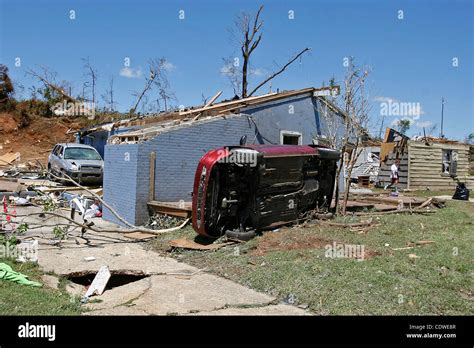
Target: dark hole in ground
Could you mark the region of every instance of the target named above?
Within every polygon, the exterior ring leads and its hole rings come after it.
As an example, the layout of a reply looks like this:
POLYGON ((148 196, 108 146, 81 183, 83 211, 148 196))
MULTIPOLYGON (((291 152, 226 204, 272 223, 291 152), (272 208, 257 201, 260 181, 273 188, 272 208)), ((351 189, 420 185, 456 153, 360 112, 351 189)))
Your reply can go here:
MULTIPOLYGON (((113 288, 125 285, 145 278, 149 277, 149 275, 143 274, 136 274, 116 273, 112 273, 112 274, 106 286, 105 290, 109 290, 113 288)), ((89 273, 85 274, 75 275, 70 275, 66 278, 74 283, 84 286, 89 286, 92 282, 96 275, 96 273, 89 273)))

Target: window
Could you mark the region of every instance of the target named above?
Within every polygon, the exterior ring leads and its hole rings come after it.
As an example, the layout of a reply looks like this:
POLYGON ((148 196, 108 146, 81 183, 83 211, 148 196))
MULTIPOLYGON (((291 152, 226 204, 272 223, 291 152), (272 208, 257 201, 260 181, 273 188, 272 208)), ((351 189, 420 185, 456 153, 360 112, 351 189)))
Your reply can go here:
POLYGON ((457 166, 457 152, 453 150, 442 150, 442 175, 456 176, 457 166))
POLYGON ((87 148, 80 148, 68 147, 65 151, 64 159, 86 160, 100 160, 102 159, 96 150, 87 148))
POLYGON ((56 149, 54 151, 54 155, 58 156, 59 157, 62 153, 62 146, 60 145, 58 145, 56 149))
POLYGON ((291 131, 281 131, 280 134, 280 142, 281 144, 290 145, 302 145, 302 133, 291 131))

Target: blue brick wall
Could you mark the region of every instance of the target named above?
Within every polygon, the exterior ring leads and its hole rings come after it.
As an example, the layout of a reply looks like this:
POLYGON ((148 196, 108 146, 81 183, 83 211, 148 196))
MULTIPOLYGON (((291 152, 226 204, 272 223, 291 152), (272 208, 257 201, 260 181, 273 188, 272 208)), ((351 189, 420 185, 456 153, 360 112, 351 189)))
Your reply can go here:
MULTIPOLYGON (((118 146, 114 145, 106 145, 104 149, 104 180, 103 182, 104 200, 126 220, 130 223, 136 223, 137 178, 137 173, 140 169, 138 165, 138 152, 139 148, 138 144, 127 144, 118 146)), ((121 224, 117 218, 105 207, 103 207, 103 216, 105 220, 121 224)))
POLYGON ((311 92, 307 95, 290 97, 286 99, 270 102, 256 106, 250 106, 241 110, 242 113, 254 115, 259 130, 263 137, 276 144, 280 143, 280 130, 295 131, 302 133, 302 144, 311 144, 313 139, 317 137, 320 133, 319 119, 317 109, 311 97, 311 92))

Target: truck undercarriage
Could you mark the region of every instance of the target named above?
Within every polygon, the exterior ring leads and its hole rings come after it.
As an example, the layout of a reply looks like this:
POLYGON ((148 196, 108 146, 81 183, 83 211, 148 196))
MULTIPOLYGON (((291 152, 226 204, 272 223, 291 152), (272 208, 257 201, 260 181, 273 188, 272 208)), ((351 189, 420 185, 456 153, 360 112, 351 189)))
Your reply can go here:
POLYGON ((339 157, 339 152, 330 149, 314 146, 278 145, 257 145, 226 148, 211 151, 202 158, 196 173, 193 195, 193 227, 200 234, 212 237, 218 237, 226 233, 230 237, 252 236, 257 232, 299 220, 306 212, 314 209, 327 210, 330 205, 335 180, 336 162, 339 157))

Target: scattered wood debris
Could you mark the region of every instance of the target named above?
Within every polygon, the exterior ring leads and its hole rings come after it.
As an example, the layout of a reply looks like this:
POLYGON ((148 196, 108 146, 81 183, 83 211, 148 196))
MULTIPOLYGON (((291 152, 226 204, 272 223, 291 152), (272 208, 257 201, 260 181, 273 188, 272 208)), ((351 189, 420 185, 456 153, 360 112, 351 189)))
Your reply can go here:
POLYGON ((20 158, 20 154, 19 152, 13 153, 14 152, 10 152, 1 156, 0 157, 0 165, 9 165, 20 158))
POLYGON ((181 238, 179 239, 171 240, 169 243, 170 246, 174 248, 190 249, 195 250, 214 250, 233 244, 236 242, 230 241, 222 243, 207 244, 200 244, 194 241, 186 239, 187 238, 181 238))

